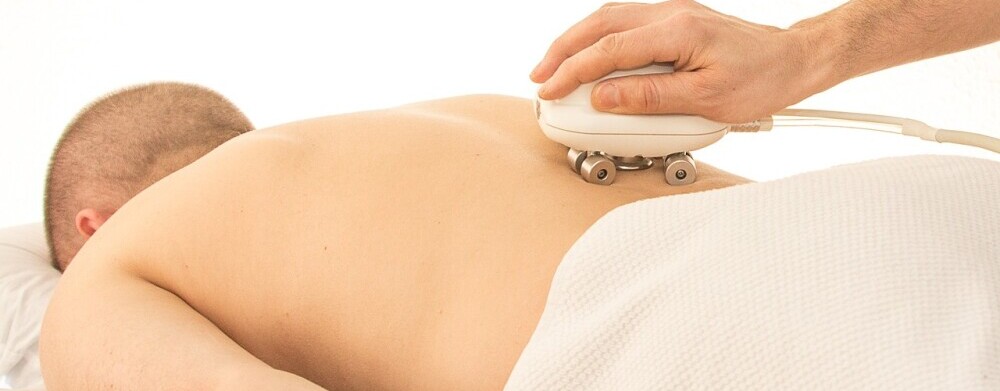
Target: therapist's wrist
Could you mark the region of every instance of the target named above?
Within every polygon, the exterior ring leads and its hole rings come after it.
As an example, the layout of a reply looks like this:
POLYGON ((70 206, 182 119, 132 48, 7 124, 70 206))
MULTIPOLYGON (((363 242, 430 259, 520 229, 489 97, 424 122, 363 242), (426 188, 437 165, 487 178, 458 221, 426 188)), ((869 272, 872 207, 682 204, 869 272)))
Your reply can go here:
POLYGON ((810 96, 828 89, 855 76, 852 63, 845 58, 844 41, 842 31, 831 21, 818 18, 804 20, 790 27, 786 32, 802 64, 800 88, 803 88, 803 96, 810 96))

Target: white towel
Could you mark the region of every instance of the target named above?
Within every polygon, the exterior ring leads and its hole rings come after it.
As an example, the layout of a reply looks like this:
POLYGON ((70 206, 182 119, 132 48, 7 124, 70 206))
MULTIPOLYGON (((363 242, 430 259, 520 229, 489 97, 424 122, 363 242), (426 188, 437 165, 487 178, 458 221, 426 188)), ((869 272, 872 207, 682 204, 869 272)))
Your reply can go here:
POLYGON ((917 156, 883 159, 799 175, 772 182, 749 184, 714 191, 650 199, 619 207, 599 220, 573 245, 557 270, 540 323, 510 376, 505 390, 700 390, 704 389, 803 390, 958 390, 979 389, 1000 390, 1000 162, 961 157, 917 156))

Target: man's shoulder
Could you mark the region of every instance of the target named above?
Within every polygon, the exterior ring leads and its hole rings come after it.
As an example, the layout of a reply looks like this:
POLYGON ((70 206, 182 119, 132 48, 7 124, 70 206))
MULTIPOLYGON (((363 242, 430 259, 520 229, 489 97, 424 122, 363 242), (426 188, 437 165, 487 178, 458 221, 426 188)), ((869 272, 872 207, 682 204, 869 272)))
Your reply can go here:
POLYGON ((168 175, 127 201, 101 228, 84 247, 101 248, 99 258, 113 257, 130 260, 130 267, 145 267, 161 261, 174 262, 178 256, 205 247, 200 245, 222 239, 221 233, 239 226, 268 204, 268 200, 285 189, 305 155, 298 153, 302 141, 280 132, 255 131, 232 139, 189 165, 168 175))

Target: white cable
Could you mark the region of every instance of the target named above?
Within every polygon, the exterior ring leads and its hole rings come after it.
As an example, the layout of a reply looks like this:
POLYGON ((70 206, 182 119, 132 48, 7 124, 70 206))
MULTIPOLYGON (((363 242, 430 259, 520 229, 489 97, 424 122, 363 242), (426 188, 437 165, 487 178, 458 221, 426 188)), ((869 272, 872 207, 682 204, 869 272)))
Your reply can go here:
POLYGON ((774 115, 774 126, 821 126, 864 129, 897 133, 909 136, 913 136, 930 141, 954 143, 978 147, 1000 153, 1000 139, 980 134, 955 130, 939 129, 930 126, 922 122, 910 119, 879 115, 820 110, 798 109, 784 109, 774 115), (868 124, 866 126, 857 123, 868 124), (850 122, 845 125, 844 121, 850 122))

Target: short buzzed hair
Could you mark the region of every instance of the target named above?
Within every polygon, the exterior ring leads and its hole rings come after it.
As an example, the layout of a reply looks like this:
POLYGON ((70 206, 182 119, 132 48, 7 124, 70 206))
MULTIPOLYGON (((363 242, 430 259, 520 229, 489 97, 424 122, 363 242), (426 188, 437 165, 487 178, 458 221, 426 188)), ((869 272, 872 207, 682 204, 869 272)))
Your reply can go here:
POLYGON ((44 219, 48 243, 55 268, 63 270, 86 240, 77 232, 75 220, 78 211, 90 207, 112 212, 150 185, 201 157, 228 140, 254 128, 241 111, 220 94, 201 86, 169 82, 161 82, 129 87, 106 96, 84 108, 66 128, 55 148, 49 166, 44 195, 44 219))

